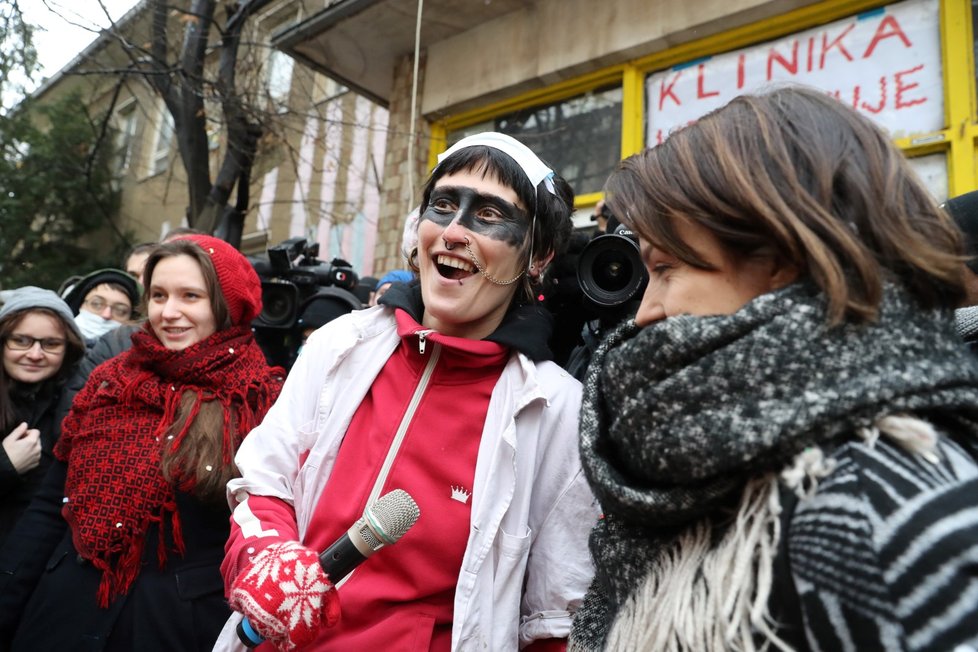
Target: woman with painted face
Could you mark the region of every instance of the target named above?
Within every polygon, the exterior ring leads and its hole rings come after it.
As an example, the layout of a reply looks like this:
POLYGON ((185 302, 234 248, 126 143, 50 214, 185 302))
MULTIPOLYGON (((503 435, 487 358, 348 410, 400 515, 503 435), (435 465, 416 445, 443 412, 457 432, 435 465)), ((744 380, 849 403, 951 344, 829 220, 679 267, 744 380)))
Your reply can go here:
POLYGON ((650 280, 635 318, 609 334, 591 360, 581 415, 581 461, 604 512, 589 541, 597 574, 574 623, 571 648, 582 650, 970 650, 978 644, 978 520, 974 506, 978 488, 978 363, 963 352, 954 327, 954 310, 963 294, 960 236, 886 135, 873 123, 820 90, 784 87, 770 93, 739 97, 656 146, 624 161, 605 184, 610 209, 637 233, 650 280))
POLYGON ((229 614, 219 568, 229 530, 225 486, 237 471, 232 458, 243 436, 259 422, 280 391, 285 372, 268 366, 249 326, 261 308, 261 282, 245 257, 225 242, 209 236, 195 235, 160 245, 146 261, 146 324, 132 336, 132 348, 95 368, 64 421, 53 464, 35 498, 0 553, 0 648, 15 650, 210 650, 229 614))
MULTIPOLYGON (((402 650, 563 649, 573 616, 591 574, 585 539, 598 514, 579 465, 576 439, 580 385, 548 359, 549 314, 533 302, 531 289, 569 236, 572 194, 567 184, 521 143, 503 134, 485 133, 465 138, 443 154, 424 189, 415 250, 410 258, 419 280, 390 287, 378 306, 339 317, 311 334, 276 404, 235 457, 243 476, 229 483, 229 499, 236 508, 223 569, 230 601, 262 636, 279 647, 324 650, 382 649, 394 642, 402 650), (352 572, 337 591, 318 563, 318 554, 343 535, 379 497, 395 489, 407 491, 420 507, 420 519, 394 546, 380 550, 352 572), (297 591, 291 578, 301 575, 308 590, 297 591)), ((229 622, 217 649, 235 644, 234 626, 240 617, 229 622)))
POLYGON ((67 304, 52 291, 30 286, 11 291, 0 310, 0 339, 3 349, 3 363, 0 369, 0 436, 2 440, 0 457, 0 546, 32 498, 53 458, 52 452, 59 429, 55 421, 56 407, 66 379, 70 376, 85 350, 83 337, 67 304))

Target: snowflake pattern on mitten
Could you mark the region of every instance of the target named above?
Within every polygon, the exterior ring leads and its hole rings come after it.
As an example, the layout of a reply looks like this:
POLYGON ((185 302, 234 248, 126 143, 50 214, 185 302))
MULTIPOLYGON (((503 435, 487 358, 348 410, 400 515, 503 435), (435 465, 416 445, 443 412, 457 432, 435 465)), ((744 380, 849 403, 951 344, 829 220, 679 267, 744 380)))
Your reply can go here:
POLYGON ((266 639, 282 649, 291 650, 313 640, 323 625, 332 626, 339 618, 339 604, 336 591, 320 564, 318 554, 294 540, 271 545, 259 553, 233 583, 229 601, 231 607, 247 616, 253 628, 266 639))

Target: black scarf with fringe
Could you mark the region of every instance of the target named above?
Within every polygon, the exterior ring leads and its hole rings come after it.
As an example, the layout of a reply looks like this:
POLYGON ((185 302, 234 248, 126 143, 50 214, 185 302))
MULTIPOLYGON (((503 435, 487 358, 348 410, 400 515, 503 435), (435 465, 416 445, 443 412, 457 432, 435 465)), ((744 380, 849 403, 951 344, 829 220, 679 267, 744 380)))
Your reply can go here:
POLYGON ((809 286, 799 283, 756 298, 733 315, 710 317, 677 316, 640 330, 631 320, 612 331, 595 353, 586 378, 581 417, 581 460, 585 472, 605 514, 591 533, 590 547, 597 574, 574 621, 572 640, 576 649, 600 650, 616 614, 678 532, 734 503, 748 478, 782 468, 807 446, 837 444, 886 414, 908 413, 931 419, 951 418, 978 424, 978 365, 956 336, 953 312, 923 309, 901 290, 887 286, 878 320, 868 324, 827 327, 825 300, 809 286))

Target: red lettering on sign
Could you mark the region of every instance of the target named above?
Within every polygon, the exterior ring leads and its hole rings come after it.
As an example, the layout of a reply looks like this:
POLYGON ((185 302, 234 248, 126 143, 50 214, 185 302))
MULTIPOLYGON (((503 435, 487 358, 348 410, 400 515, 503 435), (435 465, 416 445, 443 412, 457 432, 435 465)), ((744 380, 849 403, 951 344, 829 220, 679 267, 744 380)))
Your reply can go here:
POLYGON ((790 62, 773 48, 769 50, 767 62, 767 81, 771 81, 773 76, 773 63, 778 62, 790 75, 796 75, 798 70, 798 41, 792 42, 791 58, 790 62))
POLYGON ((743 52, 738 56, 737 71, 737 90, 744 88, 745 76, 745 66, 746 56, 743 52))
POLYGON ((826 57, 832 48, 838 48, 840 52, 848 61, 852 61, 853 57, 847 50, 842 42, 843 38, 856 26, 850 23, 836 38, 829 42, 827 33, 822 34, 822 46, 819 64, 819 69, 824 69, 826 57))
POLYGON ((908 49, 912 47, 912 43, 902 29, 894 16, 886 16, 881 22, 874 35, 862 58, 869 58, 873 53, 878 43, 886 38, 894 37, 898 37, 908 49))
MULTIPOLYGON (((929 98, 925 96, 911 97, 906 96, 907 92, 920 88, 920 83, 912 82, 904 78, 922 70, 925 66, 923 64, 894 74, 892 83, 888 76, 880 76, 879 81, 879 98, 873 103, 867 102, 863 96, 863 87, 859 85, 854 86, 851 93, 851 106, 856 109, 871 114, 879 114, 886 110, 899 110, 926 103, 929 98), (893 105, 889 106, 891 82, 893 88, 893 105)), ((847 90, 827 91, 827 94, 841 101, 843 97, 849 97, 847 90)))
POLYGON ((860 108, 870 113, 877 114, 883 110, 886 104, 887 98, 887 85, 885 76, 881 76, 879 80, 880 90, 880 96, 878 104, 874 106, 864 102, 858 103, 857 107, 859 88, 858 85, 854 94, 857 98, 854 102, 854 108, 860 108))
POLYGON ((894 74, 896 88, 895 95, 896 109, 901 109, 925 103, 927 99, 926 97, 910 99, 904 99, 904 92, 920 87, 917 82, 909 83, 904 83, 904 76, 911 75, 923 69, 925 65, 921 64, 910 69, 898 72, 894 74))
POLYGON ((706 99, 704 98, 719 96, 719 91, 706 91, 704 87, 704 78, 705 64, 699 64, 697 72, 697 98, 700 99, 706 99))
POLYGON ((815 37, 811 36, 808 40, 807 59, 807 63, 806 68, 807 72, 812 72, 813 68, 813 62, 815 46, 815 37))
POLYGON ((682 103, 672 90, 678 81, 683 71, 677 71, 667 86, 665 78, 660 83, 659 111, 662 110, 667 97, 671 97, 677 106, 681 106, 682 103))

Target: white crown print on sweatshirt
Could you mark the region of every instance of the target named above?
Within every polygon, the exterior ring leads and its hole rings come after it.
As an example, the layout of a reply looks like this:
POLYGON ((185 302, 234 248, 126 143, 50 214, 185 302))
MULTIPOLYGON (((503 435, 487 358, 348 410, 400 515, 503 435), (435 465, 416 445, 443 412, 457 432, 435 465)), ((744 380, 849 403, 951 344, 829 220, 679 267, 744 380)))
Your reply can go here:
POLYGON ((471 496, 471 492, 460 486, 454 486, 454 484, 451 488, 451 498, 463 504, 467 504, 468 500, 471 496))

